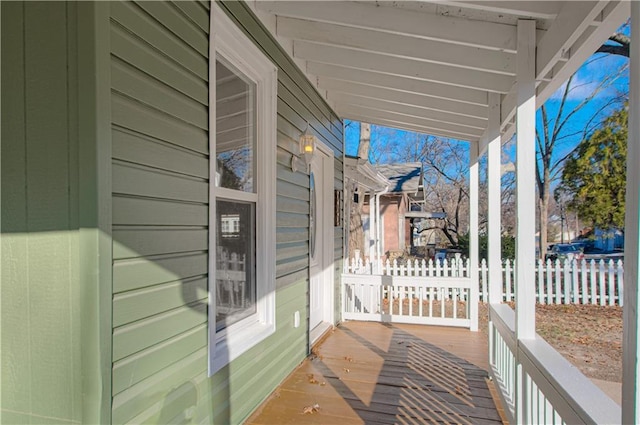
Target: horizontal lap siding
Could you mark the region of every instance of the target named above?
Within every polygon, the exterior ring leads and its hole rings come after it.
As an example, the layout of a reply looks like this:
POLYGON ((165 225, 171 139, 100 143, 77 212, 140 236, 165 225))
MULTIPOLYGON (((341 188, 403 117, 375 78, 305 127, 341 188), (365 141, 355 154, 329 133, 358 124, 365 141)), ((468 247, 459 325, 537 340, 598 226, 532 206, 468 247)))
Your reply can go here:
MULTIPOLYGON (((334 188, 342 190, 342 166, 343 146, 342 123, 292 62, 259 23, 243 2, 222 2, 232 18, 278 67, 277 168, 277 249, 276 256, 277 294, 277 332, 268 340, 270 356, 262 362, 256 362, 248 355, 233 364, 252 372, 260 378, 244 385, 245 396, 238 395, 245 405, 241 411, 234 411, 231 417, 232 423, 240 423, 305 356, 307 351, 308 301, 308 252, 309 175, 304 173, 291 171, 291 155, 298 150, 298 137, 305 129, 308 122, 315 135, 334 151, 335 175, 334 188), (293 316, 296 311, 300 312, 302 326, 293 329, 293 316)), ((342 256, 342 227, 336 227, 334 243, 336 258, 335 286, 338 293, 342 256)), ((338 295, 335 301, 336 311, 340 308, 338 295)))
MULTIPOLYGON (((208 172, 208 10, 196 3, 141 2, 136 4, 115 2, 111 4, 111 33, 113 244, 113 335, 112 410, 114 423, 141 422, 168 422, 198 405, 192 389, 207 370, 208 172)), ((211 411, 207 410, 203 419, 207 422, 211 411)))
MULTIPOLYGON (((208 136, 207 71, 209 4, 200 2, 112 3, 111 43, 112 47, 113 233, 113 423, 171 422, 183 417, 200 423, 239 423, 247 417, 307 354, 309 175, 291 172, 291 154, 297 150, 297 138, 309 122, 317 136, 334 150, 336 161, 336 188, 342 188, 342 124, 295 67, 268 36, 242 2, 223 4, 232 18, 242 20, 242 27, 279 67, 278 102, 276 217, 276 333, 218 372, 212 379, 207 377, 208 136), (293 315, 299 310, 302 326, 293 328, 293 315)), ((335 252, 342 252, 341 231, 336 232, 335 252)))

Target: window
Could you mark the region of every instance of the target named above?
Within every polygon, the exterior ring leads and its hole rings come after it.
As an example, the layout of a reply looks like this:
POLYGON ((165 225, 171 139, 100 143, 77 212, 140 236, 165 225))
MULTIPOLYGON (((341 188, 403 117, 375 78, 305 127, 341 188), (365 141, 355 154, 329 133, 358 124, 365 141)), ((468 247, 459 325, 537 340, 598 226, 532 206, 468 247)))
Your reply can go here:
POLYGON ((209 371, 211 375, 275 331, 275 252, 276 120, 277 70, 261 51, 239 30, 216 4, 212 2, 210 62, 210 182, 209 229, 209 371))

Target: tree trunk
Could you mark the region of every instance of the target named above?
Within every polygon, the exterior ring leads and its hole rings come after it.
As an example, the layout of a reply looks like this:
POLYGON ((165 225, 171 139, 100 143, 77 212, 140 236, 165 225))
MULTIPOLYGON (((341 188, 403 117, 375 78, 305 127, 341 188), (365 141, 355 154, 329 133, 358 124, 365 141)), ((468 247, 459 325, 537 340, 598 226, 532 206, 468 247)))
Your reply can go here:
POLYGON ((357 156, 361 159, 367 160, 367 162, 369 158, 370 144, 370 136, 371 132, 370 128, 370 124, 366 123, 360 123, 360 139, 358 148, 358 152, 357 156))
MULTIPOLYGON (((357 203, 353 198, 348 200, 351 204, 349 222, 349 248, 348 252, 349 258, 355 258, 355 250, 360 250, 361 259, 367 254, 364 249, 364 231, 362 221, 362 212, 365 194, 363 188, 358 186, 358 199, 357 203)), ((360 138, 358 150, 358 157, 362 159, 368 160, 370 145, 370 124, 365 123, 361 123, 360 128, 360 138)))
POLYGON ((546 254, 548 241, 548 219, 549 197, 549 188, 548 177, 543 184, 544 189, 542 193, 539 198, 539 221, 540 225, 539 234, 539 252, 540 258, 544 260, 546 254))
POLYGON ((355 251, 359 249, 361 258, 364 258, 365 253, 364 250, 364 232, 362 222, 362 209, 364 194, 361 188, 358 189, 358 202, 355 202, 353 198, 347 201, 351 203, 349 222, 349 242, 348 253, 349 259, 355 258, 355 251))

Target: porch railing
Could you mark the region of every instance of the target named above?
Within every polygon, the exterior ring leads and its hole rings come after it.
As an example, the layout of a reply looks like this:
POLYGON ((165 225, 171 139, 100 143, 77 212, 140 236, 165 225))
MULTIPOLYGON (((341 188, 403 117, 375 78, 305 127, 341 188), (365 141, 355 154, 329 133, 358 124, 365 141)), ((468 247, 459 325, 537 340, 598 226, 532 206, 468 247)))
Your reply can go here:
POLYGON ((470 319, 471 279, 464 277, 417 277, 385 275, 364 275, 342 274, 343 319, 348 320, 374 321, 470 327, 471 323, 470 319))
MULTIPOLYGON (((536 271, 536 301, 542 304, 573 304, 622 305, 622 297, 624 281, 624 269, 622 260, 587 260, 567 262, 538 260, 536 271)), ((350 263, 345 264, 345 274, 374 274, 398 276, 455 277, 468 276, 469 260, 453 259, 448 261, 416 260, 403 264, 397 261, 371 262, 353 259, 350 263)), ((503 279, 503 290, 502 299, 507 302, 515 300, 515 265, 513 260, 505 260, 502 265, 503 279)), ((479 300, 488 303, 488 269, 485 259, 479 264, 479 300)))
POLYGON ((517 341, 515 334, 515 315, 513 310, 505 304, 492 305, 490 307, 489 334, 489 351, 490 373, 495 383, 510 423, 595 423, 617 424, 621 422, 621 408, 537 334, 534 339, 517 341))

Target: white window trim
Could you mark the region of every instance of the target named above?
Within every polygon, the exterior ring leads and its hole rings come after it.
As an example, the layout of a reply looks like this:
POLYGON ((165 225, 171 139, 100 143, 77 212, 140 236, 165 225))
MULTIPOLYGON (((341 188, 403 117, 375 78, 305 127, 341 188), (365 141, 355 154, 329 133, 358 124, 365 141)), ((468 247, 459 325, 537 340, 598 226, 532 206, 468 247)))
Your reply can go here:
POLYGON ((275 332, 275 280, 276 222, 275 218, 276 180, 277 82, 277 68, 230 19, 216 3, 212 2, 210 21, 209 76, 209 130, 210 163, 209 182, 209 310, 209 377, 275 332), (257 141, 254 156, 256 163, 256 175, 254 179, 257 191, 256 216, 256 313, 216 333, 215 249, 216 245, 216 197, 224 194, 225 189, 215 187, 216 125, 215 61, 218 54, 222 56, 256 84, 257 110, 257 141))

